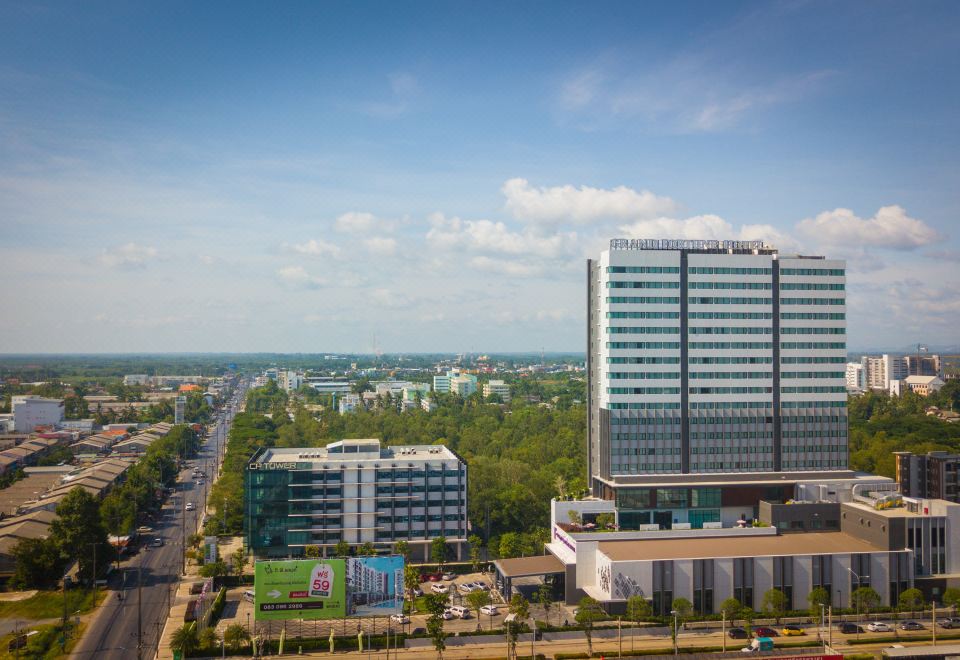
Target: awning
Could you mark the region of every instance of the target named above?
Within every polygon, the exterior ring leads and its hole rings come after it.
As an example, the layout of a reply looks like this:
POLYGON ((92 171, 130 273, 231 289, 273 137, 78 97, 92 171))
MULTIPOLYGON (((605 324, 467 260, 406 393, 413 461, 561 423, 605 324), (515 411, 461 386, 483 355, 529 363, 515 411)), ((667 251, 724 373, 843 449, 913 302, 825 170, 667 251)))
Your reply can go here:
POLYGON ((528 577, 562 573, 566 570, 564 564, 552 554, 547 555, 508 559, 500 559, 493 562, 500 574, 506 578, 528 577))

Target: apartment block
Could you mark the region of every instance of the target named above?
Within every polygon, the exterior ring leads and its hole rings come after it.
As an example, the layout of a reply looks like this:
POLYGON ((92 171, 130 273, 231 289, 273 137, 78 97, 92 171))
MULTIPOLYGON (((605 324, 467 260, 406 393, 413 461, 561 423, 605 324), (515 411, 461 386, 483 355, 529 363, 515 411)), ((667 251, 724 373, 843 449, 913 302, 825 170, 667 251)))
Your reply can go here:
POLYGON ((21 433, 31 433, 39 426, 54 426, 60 423, 64 418, 64 403, 62 399, 47 398, 31 395, 18 395, 12 397, 11 401, 15 432, 21 433))
POLYGON ((960 502, 960 455, 941 451, 930 452, 924 455, 903 451, 894 453, 896 462, 896 479, 901 491, 904 495, 912 497, 941 499, 952 502, 960 502))
POLYGON ((511 398, 510 386, 501 380, 491 380, 483 385, 483 396, 486 398, 495 394, 499 396, 504 403, 509 402, 511 398))

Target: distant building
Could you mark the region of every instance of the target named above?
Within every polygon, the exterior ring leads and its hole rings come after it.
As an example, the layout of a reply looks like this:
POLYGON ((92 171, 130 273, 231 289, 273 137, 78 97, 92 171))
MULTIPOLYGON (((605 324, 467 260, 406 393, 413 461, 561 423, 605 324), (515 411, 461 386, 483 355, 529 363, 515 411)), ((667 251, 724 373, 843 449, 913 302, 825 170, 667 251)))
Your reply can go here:
POLYGON ((423 398, 421 401, 421 409, 428 413, 437 410, 437 405, 432 399, 428 398, 423 398))
POLYGON ((402 396, 404 401, 416 401, 418 393, 421 399, 429 395, 431 388, 429 383, 409 383, 402 391, 402 396))
POLYGON ((491 380, 483 385, 483 395, 486 399, 495 394, 499 396, 504 403, 509 402, 511 399, 510 386, 502 380, 491 380))
POLYGON ((279 388, 287 392, 297 391, 303 383, 303 374, 293 371, 282 370, 278 372, 278 376, 277 381, 279 388))
POLYGON ((130 375, 125 375, 123 379, 123 384, 126 386, 144 386, 149 384, 151 378, 146 374, 132 374, 130 375))
POLYGON ((349 381, 344 379, 338 379, 331 377, 306 377, 303 382, 320 394, 346 394, 351 392, 351 385, 349 381))
POLYGON ((433 390, 439 393, 450 393, 450 379, 453 372, 449 372, 445 375, 438 375, 433 377, 433 390))
POLYGON ((863 378, 865 389, 891 391, 892 384, 907 377, 908 373, 906 359, 902 356, 896 356, 888 354, 884 354, 880 356, 862 356, 861 361, 864 372, 863 378))
POLYGON ((338 406, 338 410, 340 414, 343 414, 355 411, 361 404, 361 399, 359 395, 355 394, 345 394, 339 399, 338 406))
POLYGON ((904 357, 908 375, 917 376, 936 376, 943 377, 942 363, 940 355, 935 354, 931 355, 909 355, 904 357))
POLYGON ((928 452, 925 456, 904 451, 895 453, 896 465, 896 479, 902 494, 911 497, 941 499, 953 502, 960 502, 960 491, 957 484, 960 479, 960 455, 941 451, 928 452))
POLYGON ((175 401, 174 418, 174 424, 180 424, 184 423, 186 400, 186 398, 182 396, 178 396, 175 401))
POLYGON ((940 390, 945 384, 943 380, 936 376, 917 376, 911 375, 902 380, 903 388, 908 389, 921 396, 925 397, 940 390))
POLYGON ((477 391, 477 377, 471 374, 463 374, 453 377, 449 380, 450 393, 456 394, 462 397, 467 397, 477 391))
POLYGON ((55 426, 64 420, 64 403, 62 399, 47 398, 30 395, 13 396, 11 400, 15 431, 23 433, 32 432, 38 426, 55 426))
POLYGON ((846 365, 846 386, 847 390, 856 392, 865 390, 864 377, 864 366, 862 362, 848 362, 846 365))
POLYGON ((246 546, 257 558, 303 556, 307 546, 317 545, 326 557, 341 540, 355 547, 371 541, 379 550, 392 551, 395 543, 402 540, 409 544, 413 561, 427 561, 433 538, 445 536, 453 557, 463 559, 467 534, 467 466, 461 458, 444 446, 436 445, 383 447, 378 439, 339 440, 322 448, 269 448, 256 451, 245 470, 245 524, 246 546))

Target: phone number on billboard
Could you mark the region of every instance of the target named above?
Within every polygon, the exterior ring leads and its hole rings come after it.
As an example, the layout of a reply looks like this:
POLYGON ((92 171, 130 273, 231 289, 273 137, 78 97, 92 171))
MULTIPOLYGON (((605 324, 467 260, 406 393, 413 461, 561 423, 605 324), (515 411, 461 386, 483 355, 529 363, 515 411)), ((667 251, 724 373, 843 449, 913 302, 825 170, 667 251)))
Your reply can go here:
POLYGON ((264 611, 300 610, 310 609, 323 609, 325 604, 321 602, 311 603, 304 603, 290 602, 288 603, 262 603, 259 610, 264 611))

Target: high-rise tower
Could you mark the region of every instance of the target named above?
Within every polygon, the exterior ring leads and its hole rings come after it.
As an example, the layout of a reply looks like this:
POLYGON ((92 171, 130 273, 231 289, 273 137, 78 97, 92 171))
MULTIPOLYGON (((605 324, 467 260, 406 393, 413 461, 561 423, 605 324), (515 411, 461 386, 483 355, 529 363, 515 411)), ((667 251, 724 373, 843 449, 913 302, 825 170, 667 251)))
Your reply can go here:
POLYGON ((845 262, 817 256, 785 255, 759 241, 641 240, 614 239, 598 259, 588 260, 588 301, 589 475, 594 495, 612 495, 604 487, 615 488, 640 475, 752 473, 751 480, 761 479, 760 473, 838 471, 847 469, 845 262))

